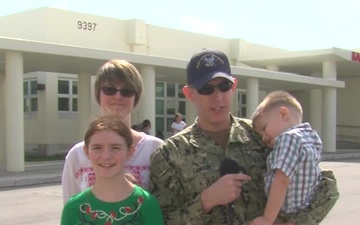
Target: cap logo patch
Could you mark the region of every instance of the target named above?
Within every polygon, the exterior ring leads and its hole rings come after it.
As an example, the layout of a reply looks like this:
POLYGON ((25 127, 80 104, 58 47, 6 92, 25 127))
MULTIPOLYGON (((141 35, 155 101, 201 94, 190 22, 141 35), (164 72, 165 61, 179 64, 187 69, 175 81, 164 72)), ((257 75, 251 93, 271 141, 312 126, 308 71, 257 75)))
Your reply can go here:
POLYGON ((212 53, 208 53, 210 54, 205 54, 205 55, 201 57, 196 66, 197 70, 201 65, 202 64, 206 67, 210 68, 215 67, 219 64, 218 63, 224 64, 224 62, 221 58, 216 55, 212 53))

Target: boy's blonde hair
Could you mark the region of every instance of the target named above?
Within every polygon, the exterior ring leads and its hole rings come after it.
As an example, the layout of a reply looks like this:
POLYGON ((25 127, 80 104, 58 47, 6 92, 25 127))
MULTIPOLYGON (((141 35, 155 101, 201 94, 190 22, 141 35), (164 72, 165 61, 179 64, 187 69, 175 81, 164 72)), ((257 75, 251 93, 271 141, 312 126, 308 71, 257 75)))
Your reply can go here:
POLYGON ((268 94, 264 99, 259 105, 255 111, 252 116, 252 123, 254 124, 255 121, 266 111, 275 107, 287 107, 292 114, 292 115, 297 116, 299 121, 301 122, 302 121, 303 113, 302 107, 300 103, 298 102, 296 98, 289 93, 288 92, 279 90, 280 91, 274 91, 268 94))

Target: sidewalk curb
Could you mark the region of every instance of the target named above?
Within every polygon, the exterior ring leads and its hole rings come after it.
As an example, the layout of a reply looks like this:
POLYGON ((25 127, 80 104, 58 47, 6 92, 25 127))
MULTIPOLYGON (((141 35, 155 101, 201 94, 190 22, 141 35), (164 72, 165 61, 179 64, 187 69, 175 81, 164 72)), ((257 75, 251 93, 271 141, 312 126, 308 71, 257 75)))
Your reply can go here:
POLYGON ((360 152, 350 152, 348 153, 323 153, 321 157, 322 157, 322 161, 340 160, 351 159, 360 158, 360 152))
MULTIPOLYGON (((5 177, 0 177, 0 188, 22 187, 27 186, 43 184, 60 184, 62 177, 62 169, 58 169, 52 173, 37 173, 39 174, 33 173, 28 175, 24 174, 19 176, 16 172, 12 173, 8 173, 5 177)), ((339 152, 329 153, 327 152, 322 154, 322 162, 331 161, 351 159, 355 159, 360 158, 360 151, 354 151, 352 152, 347 152, 337 153, 339 152)), ((38 164, 31 163, 27 168, 42 166, 45 164, 38 164)))
POLYGON ((57 183, 61 183, 61 174, 57 174, 59 175, 42 175, 41 177, 37 176, 25 177, 20 178, 14 177, 15 178, 9 177, 9 179, 0 180, 0 188, 18 187, 43 184, 57 183))

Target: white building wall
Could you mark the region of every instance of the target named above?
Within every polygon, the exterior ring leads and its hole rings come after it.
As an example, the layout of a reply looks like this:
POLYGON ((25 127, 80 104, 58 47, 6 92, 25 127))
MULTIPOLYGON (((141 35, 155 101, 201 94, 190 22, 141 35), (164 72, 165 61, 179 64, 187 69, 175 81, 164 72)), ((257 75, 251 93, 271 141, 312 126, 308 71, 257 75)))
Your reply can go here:
POLYGON ((221 49, 226 53, 230 52, 229 40, 227 39, 211 36, 200 34, 198 34, 160 27, 148 25, 148 54, 153 55, 157 55, 165 57, 177 58, 184 59, 189 59, 194 53, 196 51, 206 47, 208 48, 221 49))
POLYGON ((24 75, 24 77, 29 78, 38 77, 38 82, 41 81, 45 83, 45 90, 41 91, 38 91, 38 112, 29 113, 25 113, 24 117, 25 131, 25 152, 33 154, 44 154, 51 155, 68 150, 68 148, 80 140, 77 135, 77 112, 58 112, 58 78, 76 78, 76 75, 41 72, 37 72, 24 75))
MULTIPOLYGON (((38 105, 38 112, 24 112, 24 123, 25 145, 25 151, 37 153, 39 150, 39 143, 45 143, 46 137, 46 119, 45 121, 47 111, 46 104, 47 92, 50 92, 46 86, 46 89, 42 91, 37 91, 38 105)), ((24 74, 24 80, 32 79, 36 79, 37 81, 41 80, 46 84, 46 77, 44 72, 34 72, 30 73, 24 74)))
POLYGON ((89 96, 91 99, 90 103, 91 105, 91 115, 99 115, 100 111, 100 107, 95 98, 94 84, 95 82, 96 77, 97 76, 93 75, 91 77, 91 90, 90 88, 91 92, 90 90, 91 95, 89 96))
MULTIPOLYGON (((302 91, 296 90, 298 91, 289 91, 299 102, 301 104, 303 111, 303 122, 309 122, 310 120, 310 97, 309 90, 302 91)), ((321 107, 320 105, 319 107, 321 107)))
MULTIPOLYGON (((259 90, 258 97, 259 101, 258 99, 259 104, 263 101, 267 94, 268 94, 272 91, 268 90, 259 90)), ((251 119, 252 115, 254 112, 251 112, 251 115, 248 115, 248 118, 251 119)))
MULTIPOLYGON (((6 154, 5 135, 5 131, 4 129, 0 129, 0 171, 4 171, 5 169, 6 154)), ((5 104, 4 99, 4 81, 5 75, 1 73, 0 74, 0 105, 2 106, 5 104)), ((5 112, 4 107, 0 107, 0 127, 5 127, 5 118, 4 116, 5 112)))
POLYGON ((260 45, 252 43, 250 43, 246 42, 246 55, 269 55, 284 52, 289 52, 288 50, 276 48, 271 47, 267 46, 260 45))
POLYGON ((80 46, 91 48, 106 49, 117 51, 131 51, 131 46, 128 45, 126 38, 120 38, 122 37, 126 37, 128 28, 126 20, 122 20, 80 13, 58 9, 44 7, 24 12, 3 17, 0 20, 0 27, 5 27, 8 29, 0 29, 0 36, 25 39, 43 42, 57 43, 62 44, 80 46))
POLYGON ((353 76, 355 77, 340 78, 346 82, 346 89, 337 89, 337 136, 338 140, 349 142, 353 142, 360 143, 360 105, 358 102, 358 96, 360 96, 360 77, 353 76))
POLYGON ((0 32, 0 36, 15 38, 26 39, 31 40, 46 41, 46 36, 44 31, 46 18, 45 20, 46 11, 42 8, 33 10, 14 14, 8 16, 0 17, 0 32), (5 27, 7 29, 1 29, 5 27))
POLYGON ((261 102, 265 97, 268 93, 267 91, 261 90, 259 92, 259 102, 261 102))
POLYGON ((0 27, 6 27, 10 29, 0 29, 0 36, 4 36, 27 39, 38 41, 80 46, 91 48, 106 49, 117 51, 126 51, 175 58, 187 59, 191 57, 194 52, 205 47, 219 49, 225 52, 234 63, 238 54, 265 54, 281 52, 286 50, 249 43, 240 39, 228 39, 161 27, 145 24, 145 21, 139 19, 127 20, 123 20, 81 13, 45 7, 0 18, 0 27))
POLYGON ((45 12, 46 19, 45 28, 41 31, 46 31, 46 41, 70 45, 82 46, 90 48, 107 49, 118 51, 130 51, 130 48, 126 42, 126 38, 127 30, 127 21, 111 18, 97 16, 50 8, 46 8, 45 12))
MULTIPOLYGON (((133 52, 172 58, 189 59, 195 51, 205 47, 220 49, 228 55, 232 63, 236 64, 238 55, 265 55, 287 51, 281 49, 249 43, 241 39, 227 39, 149 25, 142 20, 121 20, 50 8, 42 8, 0 18, 0 27, 7 27, 12 29, 0 29, 0 36, 29 39, 37 41, 49 42, 69 45, 82 46, 86 48, 94 48, 133 52)), ((59 77, 69 77, 76 78, 76 75, 48 73, 46 72, 36 72, 37 76, 45 82, 46 90, 38 92, 39 98, 39 113, 25 115, 25 141, 28 150, 38 147, 38 151, 46 150, 50 154, 60 151, 68 150, 69 147, 79 141, 77 123, 77 113, 57 112, 57 81, 59 77)), ((348 100, 359 94, 354 91, 359 85, 360 80, 346 80, 347 90, 349 83, 351 89, 350 94, 344 90, 339 89, 338 112, 338 124, 355 124, 351 122, 359 114, 360 108, 356 108, 355 113, 344 112, 353 108, 353 102, 348 100)), ((310 103, 308 91, 297 91, 293 93, 303 105, 304 113, 304 121, 310 121, 310 103)), ((98 115, 99 107, 94 97, 93 88, 94 77, 93 75, 91 90, 91 109, 92 115, 98 115)), ((186 113, 188 125, 192 122, 196 115, 191 104, 187 102, 186 113)), ((341 134, 355 135, 356 131, 339 129, 341 134)), ((234 99, 231 112, 237 115, 237 99, 234 99)), ((259 93, 260 102, 268 92, 262 89, 259 93)), ((355 126, 360 126, 357 121, 355 126)), ((162 79, 166 80, 168 76, 162 79)))

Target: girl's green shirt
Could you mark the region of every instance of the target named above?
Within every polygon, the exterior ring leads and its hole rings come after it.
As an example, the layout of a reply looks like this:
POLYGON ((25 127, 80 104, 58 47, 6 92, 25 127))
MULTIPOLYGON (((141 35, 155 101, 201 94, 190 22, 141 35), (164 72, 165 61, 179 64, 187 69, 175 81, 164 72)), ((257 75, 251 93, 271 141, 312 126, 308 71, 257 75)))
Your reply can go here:
POLYGON ((93 193, 91 187, 80 193, 72 197, 66 204, 63 210, 61 220, 61 225, 137 225, 164 225, 163 216, 160 207, 156 198, 138 186, 135 186, 130 196, 123 201, 115 202, 105 202, 96 198, 93 193))

